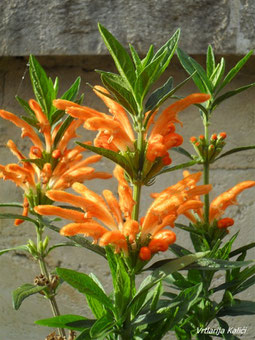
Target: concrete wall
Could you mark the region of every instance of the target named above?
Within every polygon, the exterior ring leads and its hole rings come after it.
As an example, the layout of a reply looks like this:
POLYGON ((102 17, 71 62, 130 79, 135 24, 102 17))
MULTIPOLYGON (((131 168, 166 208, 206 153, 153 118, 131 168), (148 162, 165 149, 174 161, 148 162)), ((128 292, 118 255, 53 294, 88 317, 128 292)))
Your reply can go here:
POLYGON ((204 53, 209 43, 213 44, 218 53, 244 54, 255 45, 255 28, 254 24, 255 4, 253 0, 163 0, 159 1, 153 0, 143 0, 139 1, 133 0, 56 0, 52 1, 44 0, 1 0, 0 5, 0 35, 1 39, 0 50, 0 55, 9 56, 26 55, 30 53, 38 55, 83 55, 104 54, 106 50, 97 30, 97 21, 104 25, 126 45, 130 43, 134 44, 140 52, 144 52, 153 41, 158 46, 162 45, 179 26, 182 30, 182 44, 189 53, 204 53))
MULTIPOLYGON (((200 62, 204 61, 204 56, 208 43, 212 44, 220 57, 224 53, 229 68, 236 64, 238 54, 243 54, 254 47, 255 38, 254 29, 255 3, 251 0, 186 0, 138 1, 107 1, 95 0, 35 1, 2 0, 0 4, 0 102, 0 108, 19 114, 24 114, 13 97, 17 94, 24 99, 30 99, 32 92, 26 65, 29 53, 37 55, 51 77, 60 76, 60 92, 64 92, 79 74, 82 78, 81 92, 85 92, 85 104, 101 110, 106 109, 85 83, 98 84, 100 79, 93 69, 115 70, 108 56, 97 29, 96 23, 100 21, 125 45, 130 41, 142 54, 153 41, 158 46, 164 43, 179 26, 182 30, 180 45, 189 53, 196 54, 195 58, 200 62)), ((0 256, 1 279, 0 284, 0 340, 41 340, 49 333, 49 329, 33 325, 33 321, 50 316, 50 306, 39 295, 34 296, 24 302, 19 311, 13 311, 11 303, 11 292, 18 286, 26 282, 33 282, 33 278, 39 273, 36 263, 19 251, 0 256)), ((255 144, 255 103, 254 88, 227 101, 214 112, 210 133, 226 131, 228 136, 226 150, 241 145, 255 144)), ((255 180, 255 154, 253 150, 227 157, 212 166, 211 175, 211 182, 214 186, 212 198, 243 180, 255 180)), ((93 272, 101 279, 107 290, 111 291, 111 282, 107 265, 99 256, 79 248, 60 248, 51 253, 47 261, 52 270, 56 265, 71 268, 89 273, 93 272)), ((255 215, 255 188, 241 194, 238 206, 229 208, 229 215, 237 221, 231 230, 231 235, 240 230, 236 247, 255 241, 254 225, 255 215)), ((19 227, 14 227, 11 221, 0 220, 0 249, 23 244, 30 238, 36 238, 32 224, 23 224, 19 227)), ((15 160, 5 146, 8 139, 13 139, 25 153, 27 149, 26 140, 20 140, 20 130, 9 122, 0 120, 0 164, 6 164, 15 160)), ((88 315, 83 296, 74 292, 69 286, 63 285, 58 299, 61 312, 88 315)), ((185 126, 179 130, 184 137, 184 147, 192 151, 189 141, 190 136, 202 134, 203 130, 198 111, 193 107, 179 115, 185 126)), ((148 193, 157 192, 181 179, 182 175, 180 171, 161 176, 152 187, 145 188, 142 203, 142 216, 151 201, 148 193)), ((251 59, 229 87, 229 90, 255 81, 254 57, 251 59)), ((22 201, 22 192, 11 183, 1 181, 0 186, 0 202, 11 201, 22 201)), ((252 317, 230 319, 229 324, 233 326, 248 326, 248 332, 244 339, 251 340, 255 330, 252 317)), ((175 58, 163 78, 162 82, 171 74, 177 84, 187 76, 175 58)), ((117 184, 114 179, 107 181, 98 180, 85 183, 99 194, 105 187, 117 193, 117 184)), ((177 243, 186 247, 190 247, 187 233, 177 230, 177 243)), ((190 81, 179 93, 188 94, 197 90, 190 81)), ((94 134, 80 129, 81 140, 92 139, 94 134)), ((99 166, 110 172, 114 165, 104 159, 99 166)), ((52 243, 63 240, 63 238, 50 231, 45 231, 50 235, 52 243)), ((181 156, 172 152, 173 164, 177 164, 185 160, 181 156)), ((254 299, 254 289, 242 296, 246 300, 254 299)), ((221 282, 223 273, 218 273, 216 283, 221 282)), ((254 253, 249 252, 249 256, 254 258, 254 253)))

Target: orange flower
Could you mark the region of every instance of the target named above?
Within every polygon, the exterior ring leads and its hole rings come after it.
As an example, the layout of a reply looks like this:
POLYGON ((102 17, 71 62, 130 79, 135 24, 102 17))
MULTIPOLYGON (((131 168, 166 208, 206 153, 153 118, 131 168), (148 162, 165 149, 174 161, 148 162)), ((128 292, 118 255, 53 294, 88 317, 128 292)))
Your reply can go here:
POLYGON ((1 117, 10 121, 22 129, 22 138, 29 137, 33 145, 30 148, 30 152, 28 157, 23 154, 12 140, 8 141, 7 145, 11 152, 18 158, 19 164, 15 164, 0 165, 0 178, 13 181, 24 190, 25 194, 24 206, 26 206, 26 215, 28 212, 28 201, 32 209, 34 206, 34 201, 40 202, 44 204, 50 203, 49 199, 45 196, 45 192, 50 189, 64 189, 69 187, 75 182, 81 182, 95 178, 111 178, 110 174, 103 172, 95 172, 94 168, 87 165, 100 161, 101 156, 93 156, 83 159, 82 151, 86 151, 82 147, 78 146, 68 149, 68 144, 70 140, 76 137, 76 130, 83 122, 83 120, 73 120, 60 137, 57 134, 63 123, 59 123, 56 127, 53 128, 40 106, 35 100, 31 99, 28 104, 33 111, 38 122, 39 134, 25 121, 13 114, 4 110, 0 110, 1 117), (36 201, 32 197, 37 197, 36 201), (57 135, 59 140, 56 142, 57 135))
MULTIPOLYGON (((85 122, 84 127, 90 130, 97 130, 98 134, 94 141, 95 146, 109 149, 116 152, 120 151, 124 152, 128 150, 134 151, 136 147, 134 143, 135 141, 135 136, 126 112, 120 104, 108 97, 110 94, 106 89, 100 86, 95 86, 94 91, 104 102, 108 108, 111 115, 104 114, 85 106, 74 105, 70 102, 59 99, 54 101, 54 105, 60 109, 65 109, 67 113, 74 117, 81 119, 85 122)), ((193 94, 174 103, 162 112, 155 124, 153 119, 157 111, 153 112, 146 127, 144 127, 144 139, 147 144, 146 153, 146 159, 150 162, 154 162, 156 158, 162 158, 162 166, 172 163, 167 152, 170 148, 182 145, 183 139, 179 134, 175 133, 175 123, 182 123, 177 119, 177 114, 189 106, 196 103, 201 103, 209 99, 211 95, 203 94, 193 94), (152 123, 154 126, 148 139, 146 139, 148 130, 152 123)), ((149 116, 149 112, 146 112, 145 117, 149 116)), ((145 123, 146 119, 144 119, 143 124, 145 123)))
MULTIPOLYGON (((234 220, 231 218, 225 218, 221 219, 221 217, 225 212, 228 206, 238 204, 236 199, 239 194, 246 189, 250 188, 255 186, 255 181, 245 181, 239 183, 232 188, 223 193, 218 196, 212 201, 210 205, 209 216, 209 222, 212 223, 217 220, 217 225, 220 229, 228 227, 234 225, 234 220)), ((200 199, 201 194, 197 189, 194 182, 192 188, 197 191, 197 196, 194 201, 190 200, 178 208, 178 213, 183 214, 193 222, 193 223, 202 222, 204 221, 203 210, 202 208, 203 204, 200 199)), ((184 179, 190 176, 188 171, 184 171, 184 179)))
MULTIPOLYGON (((118 181, 118 187, 119 199, 118 201, 110 190, 104 190, 103 195, 105 199, 101 196, 91 191, 83 185, 79 183, 73 183, 72 188, 82 196, 79 196, 59 190, 51 190, 46 193, 50 200, 68 203, 83 210, 85 215, 88 220, 81 221, 82 216, 75 211, 70 210, 68 218, 74 221, 61 229, 61 234, 68 236, 77 234, 81 234, 92 237, 94 242, 99 242, 100 247, 110 244, 115 247, 116 252, 123 251, 127 256, 129 249, 136 251, 140 259, 148 260, 151 254, 167 250, 170 244, 174 243, 176 238, 175 234, 172 230, 163 229, 169 225, 173 227, 175 221, 179 214, 178 209, 184 205, 186 212, 188 203, 191 202, 190 208, 194 208, 194 199, 198 194, 207 193, 211 190, 211 185, 202 185, 191 188, 200 177, 196 174, 190 175, 176 184, 159 193, 154 201, 149 208, 145 217, 141 219, 140 223, 132 219, 132 211, 135 203, 132 198, 131 194, 131 190, 124 176, 124 170, 119 166, 115 166, 114 175, 118 181)), ((62 217, 69 213, 61 208, 57 208, 53 206, 38 206, 34 209, 37 213, 45 215, 56 215, 62 217)))

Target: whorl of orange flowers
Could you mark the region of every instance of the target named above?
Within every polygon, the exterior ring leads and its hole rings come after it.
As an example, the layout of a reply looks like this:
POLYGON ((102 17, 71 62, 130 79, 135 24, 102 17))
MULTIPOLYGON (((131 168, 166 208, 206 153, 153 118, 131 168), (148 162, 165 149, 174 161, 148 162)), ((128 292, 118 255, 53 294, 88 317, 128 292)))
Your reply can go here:
MULTIPOLYGON (((239 183, 225 192, 224 192, 211 201, 209 212, 209 223, 213 223, 216 219, 218 228, 222 229, 230 227, 234 224, 234 220, 228 217, 224 218, 221 218, 228 206, 232 205, 236 205, 238 204, 237 200, 237 196, 243 191, 254 186, 255 186, 255 181, 244 181, 239 183)), ((195 224, 199 221, 204 221, 203 212, 203 208, 194 209, 192 208, 193 211, 188 211, 183 214, 195 224)), ((189 172, 184 170, 184 177, 189 177, 189 172)), ((179 208, 179 213, 183 213, 183 206, 179 208)), ((202 203, 198 195, 196 199, 197 201, 202 203)))
MULTIPOLYGON (((111 115, 100 112, 85 106, 78 105, 75 103, 62 99, 54 100, 54 104, 58 109, 65 110, 70 115, 84 121, 84 127, 89 130, 99 131, 94 141, 95 146, 111 150, 116 152, 120 151, 124 152, 128 150, 134 151, 135 134, 130 123, 126 112, 123 107, 107 96, 110 94, 106 89, 100 86, 95 86, 94 91, 104 102, 108 108, 111 115)), ((170 164, 171 160, 167 150, 182 144, 184 138, 175 132, 175 123, 182 123, 177 119, 177 114, 192 104, 206 102, 211 96, 203 93, 196 93, 190 95, 183 99, 177 101, 164 110, 160 115, 155 124, 153 119, 157 111, 153 113, 144 131, 144 139, 149 128, 152 124, 154 125, 150 134, 147 140, 146 159, 151 162, 154 162, 156 158, 161 157, 164 165, 170 164)), ((149 113, 150 112, 146 112, 144 122, 149 113)))
MULTIPOLYGON (((22 129, 21 138, 28 137, 32 143, 28 158, 23 154, 12 140, 7 141, 7 146, 11 151, 19 160, 18 164, 14 163, 4 165, 0 165, 0 178, 13 181, 24 190, 27 196, 31 194, 36 195, 39 184, 40 192, 44 194, 47 189, 64 189, 69 187, 75 182, 81 182, 95 178, 111 178, 110 174, 103 172, 95 172, 95 169, 88 165, 99 161, 101 156, 95 155, 84 159, 82 154, 84 148, 77 146, 69 149, 68 144, 71 139, 76 137, 76 129, 84 122, 81 120, 73 120, 64 133, 58 142, 56 146, 53 145, 58 132, 63 123, 60 123, 53 128, 39 105, 35 100, 31 99, 28 104, 33 111, 38 122, 39 134, 25 121, 16 115, 4 110, 0 110, 0 117, 10 121, 22 129), (31 159, 37 162, 24 161, 27 159, 31 159), (42 138, 38 137, 40 133, 42 138)), ((28 201, 25 197, 23 215, 26 216, 28 212, 28 201)), ((15 225, 20 224, 21 220, 16 220, 15 225)))
POLYGON ((206 185, 194 186, 201 177, 201 173, 189 175, 182 180, 158 194, 145 215, 139 222, 132 219, 132 211, 135 204, 132 198, 132 192, 124 176, 124 170, 117 165, 114 171, 114 175, 118 180, 118 186, 119 200, 117 200, 111 191, 107 190, 102 191, 104 198, 88 189, 87 187, 79 183, 74 183, 72 187, 80 196, 59 190, 50 190, 46 194, 51 200, 70 204, 83 210, 84 213, 73 210, 65 209, 49 205, 43 205, 35 207, 36 212, 43 215, 55 215, 63 217, 73 221, 72 223, 68 224, 61 229, 61 234, 67 236, 72 236, 77 234, 92 237, 94 242, 99 242, 99 246, 113 245, 117 252, 122 251, 127 255, 130 250, 139 252, 141 260, 147 260, 154 254, 160 251, 166 251, 169 245, 175 242, 176 236, 172 230, 164 229, 167 226, 174 226, 174 222, 178 216, 180 208, 183 207, 182 213, 192 209, 201 207, 202 203, 194 199, 196 196, 208 193, 211 189, 211 185, 206 185))

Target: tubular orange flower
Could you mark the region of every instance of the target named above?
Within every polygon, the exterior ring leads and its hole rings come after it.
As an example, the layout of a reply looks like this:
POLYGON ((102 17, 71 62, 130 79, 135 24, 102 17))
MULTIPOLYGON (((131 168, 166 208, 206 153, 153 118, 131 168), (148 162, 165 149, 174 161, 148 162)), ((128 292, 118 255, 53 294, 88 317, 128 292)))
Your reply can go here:
POLYGON ((100 178, 104 179, 112 177, 110 174, 103 172, 97 172, 92 168, 87 165, 98 162, 102 156, 94 156, 83 159, 84 148, 78 146, 68 149, 68 143, 77 136, 76 131, 79 126, 83 123, 83 120, 73 120, 67 128, 63 132, 61 136, 57 134, 61 127, 64 128, 63 123, 59 123, 55 128, 51 127, 50 122, 38 103, 35 100, 31 99, 28 104, 33 111, 38 122, 39 134, 25 121, 13 114, 4 110, 0 110, 0 116, 5 119, 9 120, 22 129, 21 137, 29 137, 33 145, 30 148, 29 156, 27 157, 21 152, 13 141, 9 140, 7 145, 11 152, 17 157, 19 164, 14 164, 0 165, 0 178, 13 181, 25 191, 25 196, 29 203, 32 209, 34 206, 34 195, 45 204, 50 203, 49 199, 45 196, 45 192, 50 189, 64 189, 69 187, 75 182, 81 182, 95 178, 100 178))
MULTIPOLYGON (((221 217, 225 212, 228 206, 238 204, 236 199, 239 194, 243 191, 254 186, 255 186, 255 181, 245 181, 239 183, 225 192, 224 192, 218 196, 211 202, 209 212, 209 222, 212 223, 217 220, 217 225, 220 229, 228 227, 234 225, 234 220, 231 218, 225 218, 221 219, 221 217)), ((177 210, 178 214, 183 214, 194 223, 201 222, 205 221, 204 220, 203 212, 202 208, 203 204, 201 201, 199 196, 204 193, 193 183, 189 192, 187 192, 188 195, 192 194, 196 200, 190 200, 180 206, 177 210)), ((188 171, 184 171, 184 179, 186 179, 190 176, 188 171)))
POLYGON ((211 222, 215 219, 219 219, 224 213, 227 207, 231 205, 236 205, 237 203, 236 197, 243 191, 254 186, 255 186, 255 181, 244 181, 239 183, 232 188, 223 193, 217 197, 211 202, 210 207, 210 213, 209 218, 211 222))
MULTIPOLYGON (((170 244, 175 242, 176 237, 174 232, 164 228, 170 225, 173 227, 175 221, 179 214, 189 209, 200 208, 202 204, 194 198, 199 194, 207 194, 211 189, 211 185, 194 186, 201 176, 196 174, 188 175, 176 184, 160 192, 149 208, 144 218, 141 219, 140 223, 131 218, 132 211, 135 203, 132 198, 130 188, 124 176, 124 171, 120 166, 116 166, 114 174, 118 181, 119 200, 118 201, 110 190, 104 190, 103 193, 104 198, 90 190, 80 183, 75 183, 71 186, 80 196, 59 190, 49 190, 46 195, 52 200, 61 202, 68 203, 83 210, 86 218, 91 219, 88 221, 81 221, 82 215, 70 209, 68 219, 75 221, 61 229, 61 234, 68 236, 78 234, 82 234, 92 237, 94 242, 99 242, 100 247, 110 244, 115 247, 116 252, 123 251, 127 257, 129 249, 136 252, 140 259, 148 260, 151 254, 167 250, 170 244), (95 226, 94 230, 91 225, 95 226)), ((38 206, 34 209, 38 214, 64 216, 69 213, 61 208, 57 208, 53 206, 38 206)))
MULTIPOLYGON (((111 115, 105 114, 84 106, 72 105, 72 102, 58 99, 54 101, 54 105, 60 109, 65 109, 67 113, 74 117, 81 119, 85 122, 84 127, 90 130, 96 130, 99 132, 94 141, 95 146, 111 150, 116 152, 120 151, 125 152, 129 150, 134 151, 136 148, 135 143, 135 135, 130 123, 126 112, 120 104, 109 98, 110 93, 104 88, 100 86, 95 86, 94 91, 104 102, 108 108, 111 115)), ((150 163, 154 162, 156 158, 162 159, 162 166, 172 163, 168 153, 168 149, 181 145, 183 141, 182 137, 175 132, 175 123, 182 123, 177 119, 177 114, 189 106, 196 103, 201 103, 209 99, 211 95, 205 94, 200 94, 196 93, 188 96, 176 102, 163 111, 155 124, 153 119, 157 111, 153 112, 144 128, 143 138, 147 145, 145 149, 146 154, 146 158, 150 163), (150 135, 147 140, 147 134, 149 127, 154 124, 150 135)), ((147 112, 144 117, 148 117, 151 112, 147 112)), ((145 118, 142 123, 145 124, 146 120, 145 118)))

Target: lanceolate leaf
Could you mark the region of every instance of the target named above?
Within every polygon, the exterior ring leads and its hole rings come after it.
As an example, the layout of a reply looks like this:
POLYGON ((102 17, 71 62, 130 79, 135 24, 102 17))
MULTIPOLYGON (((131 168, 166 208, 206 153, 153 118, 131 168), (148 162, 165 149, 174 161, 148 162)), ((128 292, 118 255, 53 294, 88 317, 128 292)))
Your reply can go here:
POLYGON ((174 54, 175 50, 176 50, 180 35, 180 29, 178 29, 170 39, 157 51, 152 59, 152 61, 156 59, 160 55, 165 53, 166 51, 166 54, 164 58, 161 63, 159 76, 163 73, 170 62, 174 54))
POLYGON ((173 86, 173 77, 170 77, 164 85, 153 92, 148 99, 145 105, 145 111, 154 110, 159 106, 166 96, 168 97, 169 92, 172 90, 173 86))
POLYGON ((36 220, 29 217, 17 214, 7 213, 1 213, 0 215, 0 219, 20 219, 25 220, 31 222, 35 224, 39 224, 38 223, 36 220))
POLYGON ((137 110, 137 105, 132 94, 129 89, 127 89, 121 77, 115 74, 107 72, 99 71, 98 71, 101 75, 101 79, 106 88, 114 95, 116 101, 120 104, 132 115, 137 115, 138 111, 137 110))
POLYGON ((198 161, 196 160, 195 160, 185 163, 180 164, 175 166, 169 167, 164 167, 157 175, 157 176, 161 174, 173 171, 180 169, 186 168, 194 165, 198 163, 198 161))
POLYGON ((136 73, 139 74, 139 73, 143 67, 140 59, 138 54, 133 46, 131 44, 129 45, 130 49, 134 64, 135 64, 136 68, 136 73))
POLYGON ((23 204, 19 203, 14 203, 14 202, 12 203, 0 203, 0 207, 11 207, 16 208, 14 207, 23 208, 23 204))
POLYGON ((29 59, 29 70, 32 84, 35 96, 43 111, 45 113, 49 120, 50 120, 51 115, 53 107, 52 104, 53 99, 55 99, 55 91, 53 87, 52 81, 50 82, 44 70, 35 57, 31 55, 29 59))
POLYGON ((240 70, 245 64, 253 53, 253 50, 250 51, 250 52, 237 63, 234 68, 231 69, 224 79, 217 92, 218 93, 231 81, 240 70))
POLYGON ((94 339, 98 339, 102 337, 105 338, 105 337, 109 332, 113 331, 113 328, 115 324, 115 321, 111 318, 109 314, 106 314, 96 321, 96 322, 92 327, 90 330, 90 336, 94 339))
POLYGON ((127 160, 126 158, 118 153, 111 150, 106 149, 97 147, 90 145, 85 144, 77 142, 77 144, 100 155, 101 155, 113 161, 114 163, 118 164, 129 174, 132 179, 133 177, 133 173, 128 161, 127 160))
POLYGON ((215 159, 215 161, 219 159, 229 155, 235 153, 248 150, 255 149, 255 145, 250 145, 252 146, 245 146, 232 149, 220 155, 220 156, 215 159))
POLYGON ((18 310, 24 299, 25 299, 30 296, 39 292, 46 288, 46 286, 37 286, 30 284, 25 284, 21 286, 14 291, 13 290, 12 296, 13 302, 13 306, 15 310, 18 310))
POLYGON ((81 79, 79 76, 72 85, 61 97, 61 99, 63 99, 71 101, 75 101, 77 98, 79 91, 80 87, 81 79))
POLYGON ((191 159, 193 159, 192 155, 186 150, 184 148, 180 147, 175 147, 171 148, 171 150, 181 154, 191 159))
POLYGON ((19 246, 18 246, 11 248, 0 250, 0 255, 1 255, 7 252, 12 251, 20 250, 24 251, 28 251, 28 249, 27 245, 21 245, 19 246))
POLYGON ((254 264, 255 260, 241 261, 231 261, 216 259, 204 258, 199 260, 198 260, 196 264, 193 264, 189 267, 193 269, 208 270, 226 270, 238 268, 245 266, 250 266, 248 265, 254 264))
POLYGON ((220 104, 220 103, 228 98, 229 98, 250 88, 251 87, 255 86, 255 83, 251 83, 251 84, 246 85, 232 91, 227 92, 225 93, 221 96, 216 98, 212 105, 212 110, 216 108, 216 106, 220 104))
POLYGON ((244 246, 232 251, 231 252, 229 255, 230 258, 240 254, 247 251, 247 250, 251 249, 255 247, 255 242, 251 243, 247 245, 244 246))
POLYGON ((53 149, 55 149, 57 146, 59 142, 63 136, 66 130, 74 119, 73 117, 69 116, 68 116, 62 124, 57 133, 55 138, 54 139, 53 149))
POLYGON ((88 319, 82 316, 77 315, 67 314, 68 315, 63 315, 45 319, 43 319, 35 321, 35 324, 43 326, 58 328, 64 328, 72 330, 82 331, 84 328, 88 328, 92 326, 95 322, 97 320, 94 320, 88 319))
POLYGON ((125 49, 115 38, 108 30, 99 23, 98 25, 99 31, 105 43, 105 44, 109 51, 121 76, 126 80, 129 85, 130 89, 133 89, 135 78, 135 73, 134 66, 131 59, 129 55, 125 49))
POLYGON ((232 305, 231 306, 227 306, 220 310, 217 315, 221 317, 222 316, 228 316, 249 315, 254 315, 255 313, 255 302, 251 301, 241 300, 235 299, 232 305))
POLYGON ((172 260, 168 263, 164 264, 156 270, 153 273, 153 274, 146 278, 146 285, 143 285, 141 289, 138 290, 138 291, 128 306, 132 306, 143 294, 147 293, 150 289, 167 276, 174 272, 182 269, 186 267, 201 258, 207 255, 208 253, 209 252, 204 252, 202 253, 190 254, 174 260, 172 260))
POLYGON ((220 62, 215 69, 214 73, 211 75, 210 79, 212 83, 214 90, 215 91, 220 83, 221 80, 224 75, 225 69, 225 61, 222 57, 220 62))
POLYGON ((206 65, 207 77, 210 78, 210 77, 214 71, 215 67, 215 61, 213 49, 211 45, 209 45, 207 51, 207 58, 206 65))
POLYGON ((32 118, 36 120, 35 114, 33 110, 30 107, 27 101, 24 100, 17 95, 15 97, 18 102, 25 110, 31 117, 32 118))
POLYGON ((77 272, 73 270, 61 268, 57 268, 56 270, 58 275, 65 281, 80 292, 81 293, 91 296, 95 298, 100 302, 108 309, 112 311, 114 311, 114 307, 112 302, 110 299, 91 277, 85 274, 77 272))
POLYGON ((161 55, 159 55, 157 59, 152 60, 143 70, 139 75, 136 81, 135 86, 135 91, 137 94, 138 99, 139 97, 139 103, 142 104, 144 98, 148 92, 152 84, 157 80, 160 75, 160 70, 162 61, 166 55, 166 51, 161 55))
MULTIPOLYGON (((190 60, 191 60, 191 57, 190 57, 183 51, 179 48, 177 48, 177 55, 182 65, 187 72, 190 75, 197 71, 194 65, 190 60)), ((194 82, 201 92, 206 93, 207 91, 204 82, 199 73, 195 73, 192 78, 194 82)))

